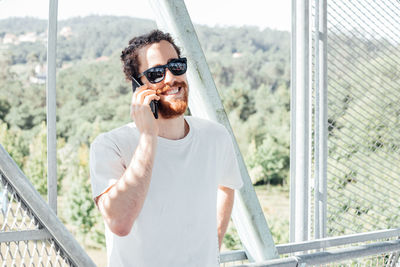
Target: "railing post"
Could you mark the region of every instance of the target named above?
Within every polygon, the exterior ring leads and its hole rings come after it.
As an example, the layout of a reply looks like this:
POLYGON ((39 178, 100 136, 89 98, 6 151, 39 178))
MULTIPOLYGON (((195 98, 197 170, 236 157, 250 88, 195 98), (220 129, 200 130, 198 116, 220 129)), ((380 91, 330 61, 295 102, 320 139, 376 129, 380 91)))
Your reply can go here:
POLYGON ((327 5, 326 0, 316 0, 315 7, 316 10, 315 15, 315 136, 314 140, 315 148, 315 168, 314 203, 315 217, 314 221, 315 225, 314 230, 314 235, 315 239, 326 237, 327 191, 327 153, 328 149, 327 145, 328 131, 327 102, 327 80, 326 78, 327 72, 327 5))
POLYGON ((213 80, 189 15, 183 0, 151 0, 150 2, 156 14, 156 18, 158 27, 171 33, 182 48, 189 60, 188 77, 191 87, 189 104, 191 113, 199 117, 219 122, 225 126, 231 134, 234 142, 237 157, 244 185, 240 191, 237 191, 233 213, 233 220, 250 259, 260 261, 267 259, 278 258, 278 254, 270 232, 250 179, 243 159, 240 152, 213 80))
POLYGON ((292 75, 291 90, 292 94, 291 101, 291 179, 291 183, 290 194, 291 198, 290 237, 290 242, 296 242, 303 241, 308 239, 308 227, 309 174, 310 159, 309 148, 309 128, 310 124, 309 111, 310 98, 309 91, 309 0, 292 0, 292 16, 294 20, 292 23, 292 75))
POLYGON ((58 0, 50 0, 49 5, 48 35, 47 60, 47 79, 46 88, 47 110, 47 167, 48 175, 47 179, 48 183, 48 201, 49 205, 54 212, 57 213, 57 159, 56 148, 57 144, 56 129, 56 57, 57 35, 57 20, 58 0))

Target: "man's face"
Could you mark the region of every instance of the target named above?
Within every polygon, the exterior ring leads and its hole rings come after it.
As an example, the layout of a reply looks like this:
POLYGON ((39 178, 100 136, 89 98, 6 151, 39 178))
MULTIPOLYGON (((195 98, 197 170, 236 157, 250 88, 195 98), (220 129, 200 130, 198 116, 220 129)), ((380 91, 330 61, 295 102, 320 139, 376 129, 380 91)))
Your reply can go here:
MULTIPOLYGON (((141 81, 149 86, 150 89, 156 90, 156 94, 160 96, 159 105, 159 113, 164 118, 171 118, 179 116, 185 112, 188 105, 188 85, 186 77, 186 74, 176 76, 170 72, 170 70, 166 67, 165 77, 161 82, 153 84, 149 82, 145 76, 141 77, 141 81)), ((167 64, 172 59, 178 58, 178 54, 172 45, 167 41, 162 40, 161 42, 145 46, 138 51, 138 59, 140 63, 139 68, 139 73, 142 73, 146 70, 153 67, 167 64)))

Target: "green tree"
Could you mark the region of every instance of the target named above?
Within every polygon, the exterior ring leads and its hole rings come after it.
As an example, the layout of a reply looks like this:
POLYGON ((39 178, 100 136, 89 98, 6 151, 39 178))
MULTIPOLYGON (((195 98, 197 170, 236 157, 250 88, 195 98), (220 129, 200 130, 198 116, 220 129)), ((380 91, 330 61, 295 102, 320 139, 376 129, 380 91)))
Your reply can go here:
POLYGON ((29 145, 29 154, 26 160, 26 163, 24 167, 24 171, 27 176, 31 181, 38 192, 43 196, 47 196, 47 140, 46 127, 45 123, 42 123, 40 129, 39 133, 33 138, 29 145))
POLYGON ((0 118, 0 143, 4 148, 10 155, 21 169, 23 167, 26 157, 29 153, 29 149, 20 130, 16 129, 9 129, 6 123, 4 123, 0 118))
POLYGON ((250 155, 248 159, 248 165, 250 168, 250 174, 253 174, 253 183, 257 184, 262 183, 266 183, 275 185, 279 184, 282 185, 286 182, 288 177, 289 163, 289 155, 287 152, 287 148, 278 142, 280 141, 269 135, 267 135, 260 146, 256 147, 254 141, 251 145, 250 155))
POLYGON ((104 245, 104 236, 102 232, 97 229, 96 225, 101 223, 101 219, 96 209, 96 207, 92 197, 90 180, 89 177, 89 147, 85 144, 81 144, 77 152, 74 156, 76 157, 76 167, 72 173, 73 177, 70 176, 72 183, 70 192, 68 195, 68 215, 69 219, 74 226, 81 239, 84 244, 88 244, 88 237, 100 245, 104 245))

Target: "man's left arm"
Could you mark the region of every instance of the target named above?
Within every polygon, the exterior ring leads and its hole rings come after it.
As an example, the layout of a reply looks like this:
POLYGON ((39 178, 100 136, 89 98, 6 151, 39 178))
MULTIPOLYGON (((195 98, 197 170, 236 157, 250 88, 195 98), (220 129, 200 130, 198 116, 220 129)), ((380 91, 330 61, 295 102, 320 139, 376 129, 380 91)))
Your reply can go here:
POLYGON ((217 221, 218 229, 219 249, 220 249, 225 234, 228 226, 233 206, 234 200, 234 189, 222 186, 218 186, 217 205, 217 221))

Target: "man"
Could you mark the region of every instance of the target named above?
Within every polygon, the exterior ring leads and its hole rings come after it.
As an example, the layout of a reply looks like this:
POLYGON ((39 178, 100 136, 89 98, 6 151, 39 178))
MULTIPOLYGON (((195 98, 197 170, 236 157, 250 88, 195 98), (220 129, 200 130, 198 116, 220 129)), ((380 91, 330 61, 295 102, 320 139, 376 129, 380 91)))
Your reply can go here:
POLYGON ((90 154, 90 164, 93 196, 105 222, 108 262, 111 267, 132 266, 136 267, 185 266, 214 267, 219 265, 219 249, 229 221, 233 204, 234 190, 240 188, 242 184, 230 136, 224 127, 216 123, 189 116, 184 116, 188 103, 188 85, 186 77, 186 60, 182 58, 180 50, 168 34, 156 30, 145 35, 133 38, 121 56, 127 80, 135 79, 144 85, 137 88, 133 95, 131 105, 131 117, 134 122, 98 136, 92 144, 90 154), (157 120, 149 105, 153 100, 158 101, 159 115, 157 120))

